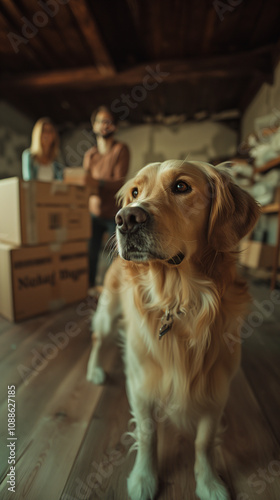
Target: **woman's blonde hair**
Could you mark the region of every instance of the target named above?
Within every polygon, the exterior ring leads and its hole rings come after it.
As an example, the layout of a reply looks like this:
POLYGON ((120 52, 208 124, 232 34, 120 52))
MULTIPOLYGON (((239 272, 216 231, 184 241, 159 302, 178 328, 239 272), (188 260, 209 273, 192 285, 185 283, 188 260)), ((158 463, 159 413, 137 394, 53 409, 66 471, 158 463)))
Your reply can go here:
POLYGON ((47 117, 39 118, 33 127, 30 151, 33 156, 41 156, 43 152, 42 150, 41 137, 43 130, 44 124, 49 124, 53 126, 55 132, 55 136, 50 153, 50 160, 52 161, 56 159, 58 154, 59 148, 59 137, 56 129, 51 119, 47 117))

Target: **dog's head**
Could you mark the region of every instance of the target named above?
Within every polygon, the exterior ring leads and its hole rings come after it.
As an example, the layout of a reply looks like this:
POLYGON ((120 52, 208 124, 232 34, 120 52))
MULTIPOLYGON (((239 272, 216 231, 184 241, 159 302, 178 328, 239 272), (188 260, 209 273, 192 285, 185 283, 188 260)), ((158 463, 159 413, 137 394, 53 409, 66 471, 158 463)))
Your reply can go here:
POLYGON ((256 222, 259 214, 259 207, 252 197, 235 184, 228 173, 218 168, 202 162, 183 162, 175 160, 171 160, 160 163, 152 163, 141 169, 134 179, 128 181, 121 189, 118 194, 118 198, 122 205, 116 216, 118 249, 121 257, 126 260, 141 262, 160 260, 170 265, 179 265, 185 259, 189 259, 194 255, 203 255, 206 246, 220 252, 227 252, 233 250, 237 244, 252 228, 256 222))

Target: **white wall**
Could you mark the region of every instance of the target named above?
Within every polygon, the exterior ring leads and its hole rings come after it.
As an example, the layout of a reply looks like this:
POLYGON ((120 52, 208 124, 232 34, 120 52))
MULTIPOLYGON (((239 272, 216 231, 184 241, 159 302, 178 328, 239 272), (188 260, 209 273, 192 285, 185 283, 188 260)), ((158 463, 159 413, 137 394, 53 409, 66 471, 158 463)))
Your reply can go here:
MULTIPOLYGON (((140 125, 119 129, 117 136, 118 140, 124 142, 129 146, 131 154, 130 169, 129 176, 133 176, 138 170, 149 162, 158 161, 163 161, 169 159, 183 159, 209 161, 210 158, 231 157, 236 153, 237 137, 237 133, 224 125, 215 122, 206 121, 198 123, 187 123, 176 126, 152 125, 140 125)), ((84 152, 94 143, 93 136, 89 131, 87 124, 72 132, 70 132, 62 138, 62 152, 67 164, 75 166, 81 165, 84 152)))
POLYGON ((261 88, 248 107, 243 116, 241 127, 242 140, 245 140, 250 133, 256 131, 264 126, 273 126, 276 122, 280 123, 280 61, 275 69, 273 85, 263 84, 261 88))
POLYGON ((30 145, 31 134, 33 123, 30 119, 21 113, 4 101, 0 101, 0 178, 16 176, 21 176, 21 159, 22 151, 30 145))

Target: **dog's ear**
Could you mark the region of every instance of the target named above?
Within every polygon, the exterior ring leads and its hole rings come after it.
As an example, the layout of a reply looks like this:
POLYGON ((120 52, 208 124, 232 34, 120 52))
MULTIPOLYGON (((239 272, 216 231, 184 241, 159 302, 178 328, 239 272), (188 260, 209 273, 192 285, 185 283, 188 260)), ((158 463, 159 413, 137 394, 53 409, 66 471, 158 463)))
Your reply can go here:
POLYGON ((231 251, 245 235, 253 228, 257 221, 260 214, 260 208, 256 201, 246 192, 234 183, 229 174, 213 167, 210 177, 211 192, 212 202, 208 230, 208 242, 217 251, 231 251))

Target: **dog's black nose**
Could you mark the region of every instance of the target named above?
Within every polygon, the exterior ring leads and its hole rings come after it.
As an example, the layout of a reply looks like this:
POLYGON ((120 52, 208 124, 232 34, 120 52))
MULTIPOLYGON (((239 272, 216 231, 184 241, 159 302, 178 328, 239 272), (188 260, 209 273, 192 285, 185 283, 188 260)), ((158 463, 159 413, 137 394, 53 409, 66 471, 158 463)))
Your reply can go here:
POLYGON ((115 218, 116 225, 121 232, 131 232, 138 229, 140 224, 142 224, 146 222, 149 216, 148 212, 141 208, 136 206, 134 207, 125 207, 118 211, 115 218))

